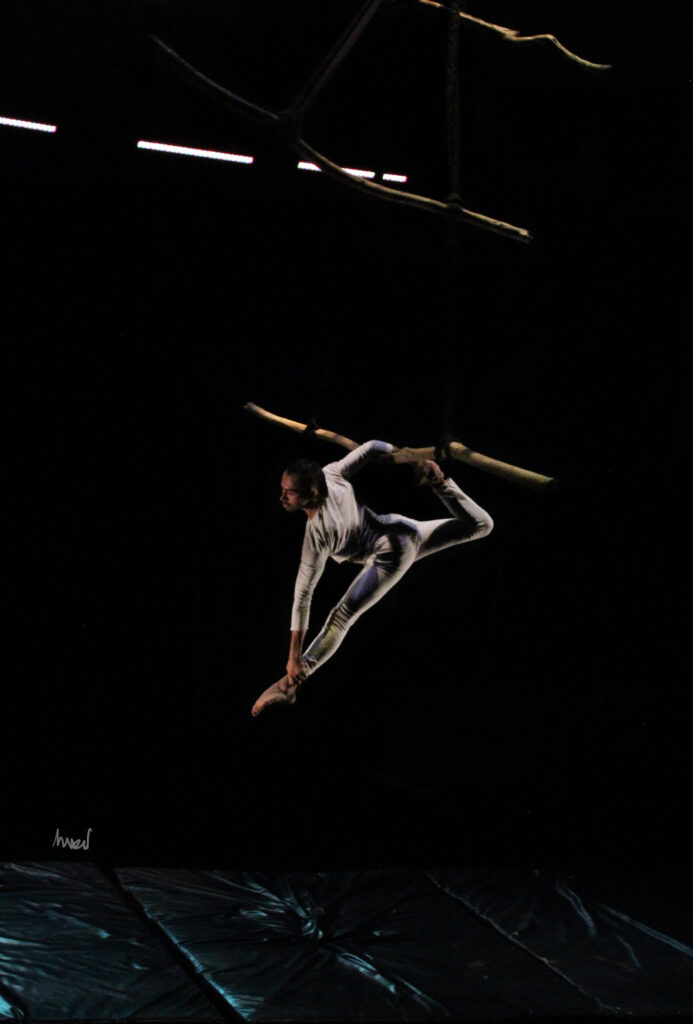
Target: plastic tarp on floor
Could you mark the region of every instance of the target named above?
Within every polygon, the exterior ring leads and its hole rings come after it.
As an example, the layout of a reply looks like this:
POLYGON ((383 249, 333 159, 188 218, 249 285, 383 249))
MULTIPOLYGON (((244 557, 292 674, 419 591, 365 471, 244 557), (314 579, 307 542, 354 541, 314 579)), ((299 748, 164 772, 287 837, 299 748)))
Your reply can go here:
POLYGON ((224 1019, 168 951, 156 933, 127 904, 122 893, 97 866, 86 863, 54 862, 50 863, 8 863, 0 866, 0 1019, 22 1020, 121 1019, 187 1021, 224 1019))
POLYGON ((522 870, 482 870, 427 871, 428 876, 444 891, 494 926, 497 931, 530 953, 595 1000, 606 1011, 648 1015, 672 1015, 693 1012, 693 905, 691 889, 693 873, 603 872, 597 874, 522 870), (661 931, 663 925, 670 931, 672 923, 680 934, 675 937, 661 931))
POLYGON ((167 868, 120 868, 111 873, 87 863, 7 864, 1 868, 0 1018, 36 1020, 360 1020, 511 1019, 629 1015, 677 1018, 693 1014, 693 957, 690 908, 692 874, 591 873, 487 869, 423 870, 409 869, 283 873, 167 868))
POLYGON ((618 1013, 676 1014, 693 1011, 693 953, 682 936, 671 937, 628 915, 628 885, 613 875, 591 880, 591 889, 621 890, 621 903, 611 906, 571 887, 571 876, 537 871, 394 871, 291 875, 126 870, 119 873, 124 884, 245 1019, 366 1019, 479 1018, 618 1013))
POLYGON ((596 1004, 436 888, 420 871, 400 870, 293 875, 186 871, 120 870, 120 880, 239 1013, 247 1020, 437 1019, 441 1017, 500 1018, 527 1014, 590 1013, 596 1004))

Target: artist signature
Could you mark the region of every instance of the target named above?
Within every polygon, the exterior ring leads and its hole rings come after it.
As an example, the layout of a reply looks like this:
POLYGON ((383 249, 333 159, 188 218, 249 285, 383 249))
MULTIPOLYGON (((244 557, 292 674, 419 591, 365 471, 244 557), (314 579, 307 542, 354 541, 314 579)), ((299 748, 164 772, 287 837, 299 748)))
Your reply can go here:
POLYGON ((54 840, 52 845, 64 848, 68 847, 73 850, 81 849, 85 850, 89 849, 90 834, 93 829, 90 827, 87 831, 87 835, 85 839, 73 839, 61 836, 57 827, 54 840))

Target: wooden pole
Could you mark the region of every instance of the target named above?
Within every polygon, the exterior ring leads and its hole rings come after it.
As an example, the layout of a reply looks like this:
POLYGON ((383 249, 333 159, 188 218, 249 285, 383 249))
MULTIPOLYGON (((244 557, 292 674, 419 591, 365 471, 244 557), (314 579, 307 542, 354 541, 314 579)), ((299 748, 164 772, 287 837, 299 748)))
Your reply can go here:
MULTIPOLYGON (((513 483, 540 490, 554 488, 558 485, 556 479, 494 459, 474 451, 460 442, 451 441, 449 447, 450 457, 473 467, 494 475, 513 483)), ((436 456, 435 445, 421 448, 399 447, 390 455, 380 457, 385 461, 397 464, 411 463, 426 460, 434 460, 436 456)), ((304 433, 308 428, 306 424, 279 416, 248 401, 243 408, 262 419, 298 433, 304 433)), ((338 433, 320 428, 316 428, 310 432, 318 438, 338 445, 349 450, 357 448, 359 443, 338 433)))

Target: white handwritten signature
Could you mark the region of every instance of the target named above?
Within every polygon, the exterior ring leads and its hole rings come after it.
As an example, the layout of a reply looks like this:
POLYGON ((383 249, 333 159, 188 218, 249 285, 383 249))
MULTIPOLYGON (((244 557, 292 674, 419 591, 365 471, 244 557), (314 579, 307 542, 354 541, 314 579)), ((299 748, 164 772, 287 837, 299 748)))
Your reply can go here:
POLYGON ((87 832, 87 835, 85 839, 73 839, 65 837, 61 837, 57 827, 54 840, 52 845, 61 847, 63 848, 68 847, 73 850, 81 849, 85 850, 89 848, 90 834, 93 829, 90 827, 87 832))

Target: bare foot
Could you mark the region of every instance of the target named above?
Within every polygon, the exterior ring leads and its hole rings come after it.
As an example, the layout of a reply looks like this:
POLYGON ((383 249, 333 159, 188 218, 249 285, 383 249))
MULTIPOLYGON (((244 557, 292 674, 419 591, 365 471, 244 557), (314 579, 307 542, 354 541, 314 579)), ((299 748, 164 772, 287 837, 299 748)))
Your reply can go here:
POLYGON ((418 486, 434 486, 443 483, 446 479, 443 472, 435 461, 431 460, 422 460, 414 465, 414 474, 418 486))
POLYGON ((284 676, 264 691, 256 701, 252 709, 251 714, 256 718, 267 706, 278 704, 290 705, 295 703, 297 686, 289 681, 288 676, 284 676))

